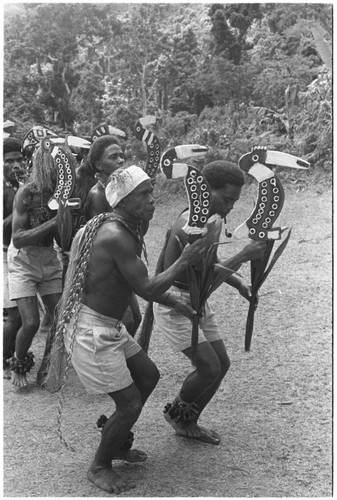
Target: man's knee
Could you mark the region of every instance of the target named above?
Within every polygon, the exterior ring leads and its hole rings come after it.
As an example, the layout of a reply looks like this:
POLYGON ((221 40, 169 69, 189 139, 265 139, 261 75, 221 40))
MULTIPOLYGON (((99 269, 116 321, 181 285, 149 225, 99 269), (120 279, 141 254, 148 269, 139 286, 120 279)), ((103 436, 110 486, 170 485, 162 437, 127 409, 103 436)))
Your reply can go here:
POLYGON ((37 332, 39 328, 39 318, 35 316, 26 316, 22 317, 22 327, 24 331, 28 333, 33 334, 37 332))
POLYGON ((116 393, 112 393, 110 394, 114 400, 116 405, 116 410, 122 419, 131 422, 135 422, 139 416, 141 412, 143 404, 141 395, 134 382, 132 385, 123 390, 116 393))
POLYGON ((230 360, 224 345, 222 341, 214 341, 216 342, 211 342, 211 345, 214 351, 215 352, 220 364, 220 372, 219 376, 222 380, 226 374, 230 367, 230 360))
POLYGON ((160 374, 158 368, 153 364, 148 374, 147 380, 147 384, 151 390, 151 392, 153 391, 157 384, 160 378, 160 374))
POLYGON ((220 359, 221 372, 220 374, 222 379, 225 376, 229 369, 231 364, 230 358, 229 358, 227 354, 226 356, 220 359))
POLYGON ((155 364, 151 362, 146 366, 146 370, 142 375, 141 379, 138 380, 142 388, 142 393, 146 395, 147 398, 152 392, 155 388, 159 380, 160 376, 159 370, 157 368, 155 364))
POLYGON ((201 357, 197 359, 196 368, 204 380, 209 382, 211 384, 220 377, 222 372, 220 360, 215 356, 210 358, 206 357, 201 357))
POLYGON ((136 421, 141 413, 143 405, 140 395, 138 396, 133 399, 128 401, 124 404, 119 406, 118 411, 121 415, 123 419, 123 420, 132 422, 136 421))

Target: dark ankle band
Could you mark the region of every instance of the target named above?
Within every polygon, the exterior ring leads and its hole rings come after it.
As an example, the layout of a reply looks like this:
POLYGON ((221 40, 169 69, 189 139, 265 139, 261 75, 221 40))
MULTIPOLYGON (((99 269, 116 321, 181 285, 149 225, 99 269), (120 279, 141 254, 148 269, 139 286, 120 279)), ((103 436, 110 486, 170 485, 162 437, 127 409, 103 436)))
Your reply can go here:
POLYGON ((195 402, 189 403, 182 401, 177 400, 172 403, 167 404, 164 409, 164 413, 168 413, 172 419, 177 422, 181 421, 185 423, 195 421, 199 414, 199 406, 195 402))
POLYGON ((108 419, 105 415, 101 415, 97 421, 96 424, 98 428, 102 433, 104 426, 106 423, 108 419))

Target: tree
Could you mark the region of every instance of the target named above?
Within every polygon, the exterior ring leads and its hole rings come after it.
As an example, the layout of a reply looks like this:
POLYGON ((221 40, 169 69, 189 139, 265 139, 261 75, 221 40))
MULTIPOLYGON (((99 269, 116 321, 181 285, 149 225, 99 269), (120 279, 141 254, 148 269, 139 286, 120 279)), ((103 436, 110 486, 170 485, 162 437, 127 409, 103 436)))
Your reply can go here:
POLYGON ((246 40, 246 35, 250 27, 255 20, 261 19, 262 15, 259 4, 213 4, 208 11, 212 21, 211 33, 213 37, 212 48, 214 56, 220 56, 231 61, 236 65, 240 65, 244 51, 252 47, 246 40))
MULTIPOLYGON (((77 61, 81 46, 89 46, 94 47, 102 42, 109 34, 112 24, 107 5, 79 4, 23 4, 22 10, 8 19, 5 25, 5 63, 7 69, 15 67, 30 77, 35 90, 34 101, 39 108, 50 111, 53 120, 64 129, 71 128, 78 112, 73 103, 73 93, 79 82, 79 69, 77 61)), ((7 91, 5 95, 5 101, 9 101, 12 95, 7 91)), ((16 94, 21 82, 16 82, 16 94)), ((114 29, 119 26, 114 22, 114 29)))

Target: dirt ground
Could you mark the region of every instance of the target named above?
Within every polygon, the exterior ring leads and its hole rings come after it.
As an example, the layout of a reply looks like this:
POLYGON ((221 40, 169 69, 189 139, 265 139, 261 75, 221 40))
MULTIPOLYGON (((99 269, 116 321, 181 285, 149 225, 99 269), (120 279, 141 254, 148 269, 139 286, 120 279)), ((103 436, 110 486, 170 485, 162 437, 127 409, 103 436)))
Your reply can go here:
MULTIPOLYGON (((244 332, 248 303, 227 285, 222 286, 211 298, 231 360, 231 367, 222 386, 202 415, 201 424, 217 430, 222 436, 221 445, 214 446, 176 437, 162 417, 163 406, 172 400, 191 367, 183 355, 173 355, 157 330, 153 332, 149 353, 161 372, 161 378, 136 424, 134 446, 149 453, 147 462, 139 465, 116 462, 116 468, 130 480, 136 483, 136 488, 119 496, 129 497, 331 497, 332 492, 332 255, 331 191, 317 185, 298 192, 294 186, 285 188, 286 200, 279 224, 293 226, 292 235, 287 248, 262 288, 250 353, 244 352, 244 332)), ((29 376, 30 386, 18 391, 5 379, 3 383, 3 468, 4 472, 3 497, 107 497, 112 495, 99 490, 86 479, 86 470, 100 439, 95 420, 102 414, 111 414, 113 407, 109 397, 94 397, 86 394, 72 369, 66 388, 62 427, 65 438, 77 450, 71 453, 61 445, 56 432, 58 396, 40 388, 34 382, 43 351, 44 336, 39 332, 32 345, 37 364, 29 376)), ((161 247, 166 229, 186 203, 184 196, 172 195, 166 203, 159 202, 146 239, 152 273, 161 247)), ((256 188, 247 186, 230 217, 229 224, 233 229, 251 213, 256 188)), ((221 247, 221 256, 231 255, 242 246, 242 241, 221 247)), ((241 269, 245 277, 249 279, 249 265, 241 269)))

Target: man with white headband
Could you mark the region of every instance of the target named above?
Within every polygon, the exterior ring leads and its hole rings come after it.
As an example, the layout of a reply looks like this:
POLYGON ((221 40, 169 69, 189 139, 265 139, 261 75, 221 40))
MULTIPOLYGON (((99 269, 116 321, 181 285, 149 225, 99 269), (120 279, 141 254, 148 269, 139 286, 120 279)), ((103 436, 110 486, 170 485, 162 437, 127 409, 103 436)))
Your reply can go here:
MULTIPOLYGON (((125 169, 119 169, 112 174, 106 188, 106 197, 114 211, 98 215, 90 220, 77 234, 73 242, 64 291, 59 307, 54 349, 57 353, 64 337, 66 351, 80 379, 88 392, 99 394, 109 394, 116 405, 116 410, 104 424, 101 441, 87 475, 88 479, 105 491, 118 493, 134 487, 114 471, 111 464, 111 460, 118 459, 134 462, 146 460, 146 454, 138 450, 131 450, 132 438, 130 431, 140 415, 143 406, 158 382, 159 373, 155 365, 127 331, 121 320, 128 305, 133 292, 147 300, 166 304, 191 317, 194 312, 187 301, 177 299, 165 292, 184 269, 200 261, 205 252, 202 238, 186 247, 174 264, 163 273, 150 277, 141 258, 143 244, 142 237, 138 230, 141 221, 151 221, 154 211, 153 186, 147 174, 136 165, 125 169)), ((50 366, 49 373, 53 372, 53 360, 50 366)))
MULTIPOLYGON (((119 138, 113 135, 104 135, 94 140, 88 156, 88 161, 92 169, 96 172, 97 182, 90 190, 85 204, 86 220, 87 221, 99 214, 112 211, 112 207, 110 206, 105 194, 105 190, 110 176, 113 172, 120 168, 125 168, 125 163, 123 149, 119 138)), ((132 294, 130 302, 123 318, 123 322, 130 334, 134 337, 139 326, 142 318, 138 300, 135 294, 132 294)))

